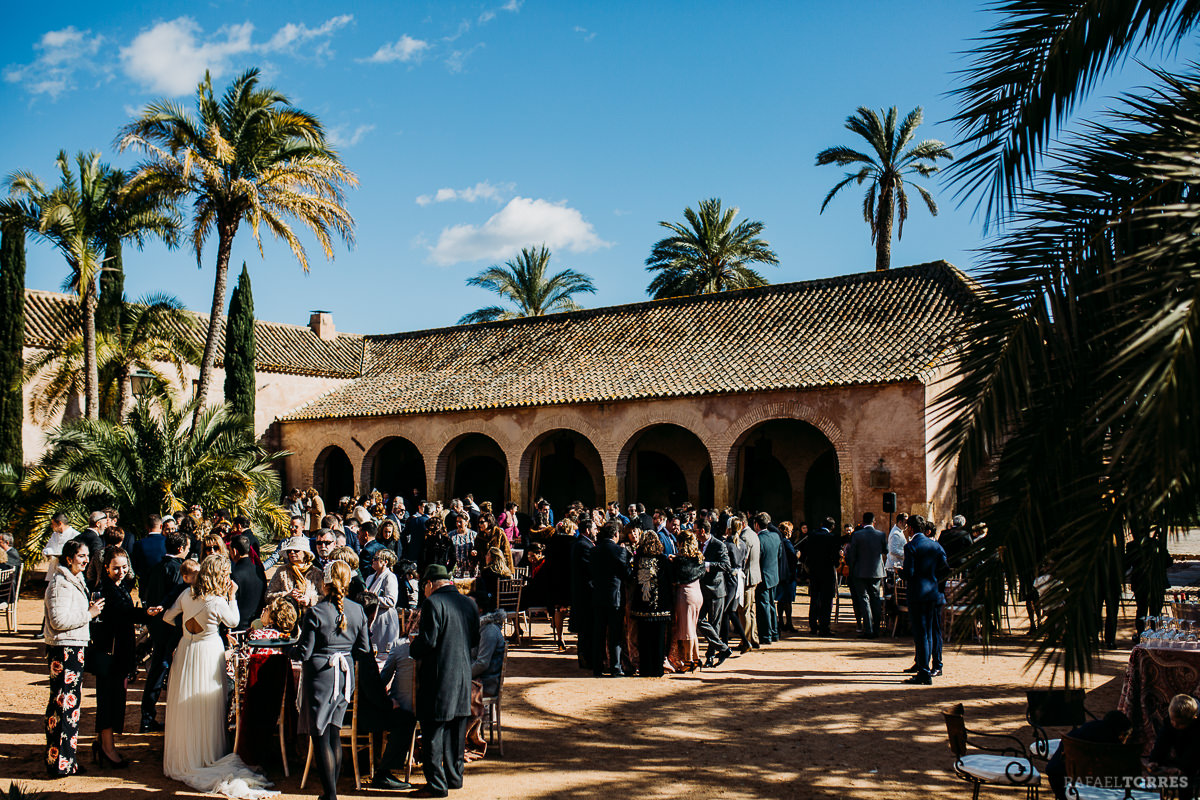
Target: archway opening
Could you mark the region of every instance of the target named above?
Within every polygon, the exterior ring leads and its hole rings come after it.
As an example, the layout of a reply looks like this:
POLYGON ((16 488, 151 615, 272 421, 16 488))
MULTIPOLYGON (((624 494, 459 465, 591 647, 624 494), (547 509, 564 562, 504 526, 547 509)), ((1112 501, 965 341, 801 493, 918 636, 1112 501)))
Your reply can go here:
POLYGON ((641 502, 648 508, 676 508, 686 501, 698 505, 703 505, 706 493, 710 505, 712 496, 712 470, 707 448, 695 434, 683 427, 672 424, 658 424, 640 431, 626 444, 625 473, 624 478, 625 502, 641 502), (704 476, 707 469, 707 486, 704 476))
POLYGON ((575 431, 560 429, 546 433, 531 444, 526 453, 529 497, 531 503, 538 497, 546 498, 558 518, 572 502, 581 502, 588 507, 594 507, 603 496, 603 466, 599 453, 588 439, 575 431))
POLYGON ((451 497, 461 498, 471 493, 476 503, 490 500, 496 513, 501 512, 508 493, 507 461, 502 449, 494 440, 483 434, 472 433, 461 438, 453 446, 448 456, 446 473, 449 478, 448 484, 451 488, 451 497))
POLYGON ((318 457, 313 471, 315 487, 322 498, 327 509, 335 510, 341 497, 355 495, 353 466, 348 456, 339 446, 329 446, 324 449, 318 457))
POLYGON ((833 444, 818 428, 802 420, 777 419, 763 422, 746 432, 734 448, 737 502, 740 509, 753 512, 766 511, 776 521, 808 522, 812 524, 829 515, 840 521, 841 508, 839 464, 833 444))
POLYGON ((401 437, 396 437, 379 444, 373 458, 370 476, 370 486, 393 497, 400 496, 407 499, 415 497, 422 498, 426 497, 426 473, 424 459, 415 445, 410 441, 401 437))

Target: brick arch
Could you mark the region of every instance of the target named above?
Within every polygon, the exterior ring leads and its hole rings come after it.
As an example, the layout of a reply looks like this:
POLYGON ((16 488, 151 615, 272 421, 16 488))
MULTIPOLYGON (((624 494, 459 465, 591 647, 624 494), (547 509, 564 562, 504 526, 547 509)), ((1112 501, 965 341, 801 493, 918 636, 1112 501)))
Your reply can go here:
POLYGON ((816 411, 812 407, 797 401, 780 401, 759 406, 730 424, 719 442, 723 457, 720 461, 730 475, 736 470, 736 451, 755 427, 764 422, 782 419, 790 419, 805 422, 818 429, 832 444, 838 459, 840 471, 844 474, 852 471, 852 459, 847 441, 839 426, 828 417, 816 411))
POLYGON ((311 484, 323 498, 327 490, 325 483, 324 469, 327 461, 335 450, 340 451, 349 465, 350 471, 351 494, 355 494, 357 490, 357 478, 354 461, 350 458, 346 448, 343 443, 329 443, 322 446, 313 464, 311 484))
POLYGON ((692 410, 675 409, 669 412, 646 411, 635 416, 621 428, 613 432, 612 439, 619 446, 615 467, 615 474, 620 477, 624 476, 628 466, 628 458, 635 440, 642 432, 651 427, 662 424, 671 425, 682 428, 695 435, 708 452, 711 464, 715 470, 718 463, 713 439, 710 434, 709 425, 702 415, 692 410))
POLYGON ((608 434, 592 425, 580 416, 566 413, 560 413, 541 418, 537 427, 525 435, 517 466, 517 479, 523 483, 528 480, 531 467, 533 445, 546 435, 558 430, 566 430, 578 435, 590 443, 599 453, 603 469, 606 475, 610 468, 615 468, 615 454, 608 434))
POLYGON ((533 455, 537 447, 541 445, 543 438, 550 434, 560 431, 568 431, 579 436, 596 450, 601 462, 601 474, 592 476, 597 498, 602 502, 605 494, 605 481, 610 459, 606 458, 606 450, 597 444, 596 439, 603 436, 597 429, 574 419, 571 423, 561 424, 549 424, 540 426, 539 432, 528 438, 528 443, 523 451, 518 464, 516 481, 522 491, 522 495, 529 503, 533 502, 533 492, 535 488, 531 485, 533 455), (524 493, 527 488, 530 493, 526 498, 524 493), (593 433, 588 436, 587 430, 593 433))
POLYGON ((376 458, 384 446, 397 439, 405 440, 414 446, 421 458, 423 468, 428 476, 429 457, 425 448, 420 440, 397 433, 390 433, 381 436, 368 447, 362 458, 359 469, 360 482, 364 485, 362 490, 366 491, 369 487, 365 485, 369 475, 371 482, 375 483, 374 467, 376 458))
POLYGON ((486 431, 482 425, 466 423, 456 426, 450 430, 448 437, 438 452, 433 465, 433 476, 435 484, 445 486, 447 479, 446 471, 449 455, 461 440, 472 434, 482 435, 496 443, 505 457, 505 467, 507 479, 511 480, 514 446, 506 437, 499 436, 495 431, 486 431))

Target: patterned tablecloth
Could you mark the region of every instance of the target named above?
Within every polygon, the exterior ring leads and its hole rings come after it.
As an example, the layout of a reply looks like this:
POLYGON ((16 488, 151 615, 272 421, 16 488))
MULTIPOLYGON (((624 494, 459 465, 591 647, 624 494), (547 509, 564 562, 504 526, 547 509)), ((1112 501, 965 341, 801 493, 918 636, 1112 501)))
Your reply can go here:
POLYGON ((1118 708, 1128 716, 1133 724, 1134 735, 1138 737, 1144 754, 1148 754, 1154 743, 1154 725, 1166 719, 1168 705, 1172 697, 1178 694, 1200 695, 1200 650, 1181 650, 1170 648, 1148 648, 1139 645, 1133 649, 1128 666, 1118 708))

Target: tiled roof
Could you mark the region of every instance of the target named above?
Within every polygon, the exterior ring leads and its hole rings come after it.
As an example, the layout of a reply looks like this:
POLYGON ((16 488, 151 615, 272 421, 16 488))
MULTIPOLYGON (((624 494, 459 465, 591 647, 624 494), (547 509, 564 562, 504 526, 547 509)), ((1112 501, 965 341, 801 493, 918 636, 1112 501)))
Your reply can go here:
MULTIPOLYGON (((256 368, 263 372, 345 378, 355 378, 361 375, 364 340, 361 335, 340 333, 331 341, 322 340, 307 327, 256 320, 256 368)), ((25 290, 25 345, 36 348, 49 348, 63 341, 78 330, 78 303, 73 295, 33 290, 25 290)), ((194 329, 197 347, 203 350, 209 315, 190 312, 199 321, 194 329)), ((217 364, 222 366, 224 351, 224 320, 218 338, 217 364)))
POLYGON ((970 280, 947 262, 940 261, 910 267, 708 295, 603 308, 533 318, 367 337, 364 377, 315 400, 283 418, 291 420, 375 416, 640 399, 896 382, 923 379, 954 344, 978 291, 970 280))

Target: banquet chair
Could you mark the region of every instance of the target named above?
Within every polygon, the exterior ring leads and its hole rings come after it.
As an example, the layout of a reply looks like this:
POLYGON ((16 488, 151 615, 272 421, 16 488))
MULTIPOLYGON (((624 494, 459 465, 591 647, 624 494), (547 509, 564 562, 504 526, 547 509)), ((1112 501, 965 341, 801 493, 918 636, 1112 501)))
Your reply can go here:
POLYGON ((1032 689, 1026 691, 1027 700, 1026 719, 1033 731, 1034 739, 1028 748, 1030 756, 1044 761, 1053 756, 1059 745, 1061 739, 1050 737, 1046 729, 1052 727, 1064 727, 1072 729, 1084 723, 1090 714, 1084 706, 1085 691, 1081 689, 1032 689))
POLYGON ((484 713, 483 724, 487 728, 489 748, 494 741, 499 756, 503 756, 501 704, 505 677, 507 670, 508 649, 506 643, 496 695, 483 697, 484 713))
POLYGON ((902 619, 907 616, 909 612, 907 596, 907 583, 901 578, 897 577, 895 581, 894 593, 895 611, 891 635, 895 637, 902 619))
POLYGON ((517 638, 517 644, 520 645, 521 632, 523 628, 522 621, 528 622, 524 611, 521 607, 521 597, 523 586, 520 580, 500 580, 497 595, 497 607, 505 611, 508 619, 512 620, 514 625, 514 634, 517 638))
POLYGON ((9 633, 16 633, 16 612, 24 569, 23 564, 16 567, 0 568, 0 615, 6 618, 7 629, 9 633))
POLYGON ((288 692, 286 686, 281 696, 281 705, 277 721, 277 733, 279 741, 281 761, 285 777, 290 777, 289 761, 286 743, 287 719, 289 706, 294 704, 294 697, 292 703, 289 703, 288 692))
POLYGON ((1066 779, 1066 796, 1072 800, 1159 800, 1160 792, 1136 788, 1138 779, 1142 777, 1142 767, 1140 755, 1135 747, 1129 745, 1088 741, 1074 738, 1068 735, 1062 741, 1066 779))
MULTIPOLYGON (((361 790, 362 784, 359 755, 364 748, 368 751, 370 772, 374 773, 374 737, 372 733, 365 734, 366 743, 362 742, 358 733, 359 713, 359 674, 355 670, 355 686, 350 706, 347 711, 348 725, 342 725, 340 739, 343 747, 349 746, 355 782, 355 791, 361 790)), ((314 747, 310 737, 307 756, 300 786, 303 790, 307 780, 314 756, 314 747)))
POLYGON ((1025 745, 1016 737, 1005 734, 992 734, 966 728, 964 707, 960 702, 942 711, 951 751, 956 758, 952 768, 957 776, 973 786, 972 799, 977 800, 983 785, 1024 789, 1028 800, 1037 799, 1041 776, 1030 760, 1024 757, 1025 745))

